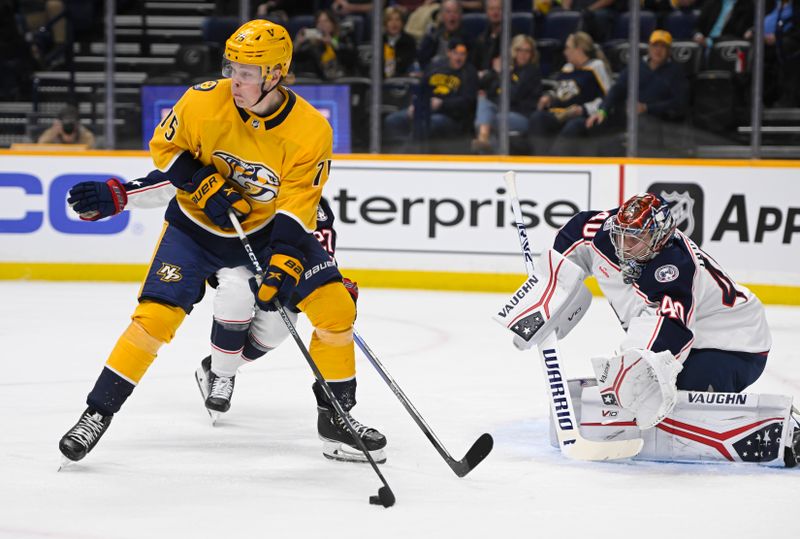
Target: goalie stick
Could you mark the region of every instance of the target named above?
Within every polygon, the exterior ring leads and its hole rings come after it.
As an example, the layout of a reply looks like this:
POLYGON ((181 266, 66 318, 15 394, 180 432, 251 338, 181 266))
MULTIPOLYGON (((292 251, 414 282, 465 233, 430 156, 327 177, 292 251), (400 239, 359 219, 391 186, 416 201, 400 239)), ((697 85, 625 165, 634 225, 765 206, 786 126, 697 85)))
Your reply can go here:
MULTIPOLYGON (((369 498, 369 504, 380 505, 387 508, 395 504, 395 496, 373 458, 370 454, 363 441, 358 435, 349 418, 346 414, 319 370, 305 345, 299 335, 294 325, 276 296, 273 302, 282 319, 327 397, 333 406, 336 412, 343 420, 348 430, 359 448, 364 454, 375 472, 384 485, 378 489, 378 494, 369 498)), ((228 215, 245 250, 254 268, 259 276, 263 275, 263 270, 233 210, 229 210, 228 215)))
POLYGON ((464 477, 481 462, 491 451, 493 447, 493 439, 490 434, 484 433, 473 444, 462 460, 455 460, 445 448, 407 397, 391 376, 383 365, 358 332, 354 328, 354 339, 356 343, 390 388, 403 405, 434 447, 457 476, 464 477))
MULTIPOLYGON (((551 332, 538 346, 538 352, 547 385, 547 393, 556 434, 562 453, 568 457, 577 460, 598 461, 630 458, 638 454, 644 443, 641 438, 631 440, 603 441, 587 440, 580 435, 578 423, 574 411, 574 407, 567 385, 567 380, 563 370, 561 357, 555 332, 551 332)), ((534 265, 528 237, 516 189, 516 174, 512 170, 503 174, 514 217, 521 248, 525 261, 526 272, 530 278, 534 272, 534 265)))

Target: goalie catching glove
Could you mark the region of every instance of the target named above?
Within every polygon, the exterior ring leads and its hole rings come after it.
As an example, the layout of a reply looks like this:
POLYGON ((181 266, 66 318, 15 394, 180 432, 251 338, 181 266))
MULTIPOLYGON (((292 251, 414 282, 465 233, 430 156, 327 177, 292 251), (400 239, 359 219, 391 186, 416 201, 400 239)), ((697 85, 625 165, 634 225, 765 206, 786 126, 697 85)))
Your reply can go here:
POLYGON ((303 272, 303 253, 295 248, 286 244, 279 243, 274 246, 267 270, 265 272, 257 294, 257 303, 262 310, 270 310, 270 305, 277 295, 282 304, 290 298, 293 290, 298 283, 303 272))
POLYGON ((637 424, 640 429, 649 429, 661 422, 674 408, 678 395, 676 384, 677 375, 682 369, 682 365, 669 351, 655 352, 645 349, 629 349, 613 357, 600 357, 591 359, 600 390, 602 404, 619 406, 635 415, 637 424))
POLYGON ((251 206, 232 185, 226 182, 213 165, 207 165, 195 172, 190 182, 183 184, 180 188, 191 195, 191 200, 204 211, 206 215, 213 223, 222 228, 231 228, 232 224, 228 216, 228 210, 232 208, 239 219, 247 216, 251 210, 251 206))
POLYGON ((78 183, 70 189, 67 201, 74 211, 79 214, 80 219, 86 221, 94 221, 118 214, 124 210, 128 199, 124 185, 115 178, 111 178, 104 182, 91 181, 78 183))

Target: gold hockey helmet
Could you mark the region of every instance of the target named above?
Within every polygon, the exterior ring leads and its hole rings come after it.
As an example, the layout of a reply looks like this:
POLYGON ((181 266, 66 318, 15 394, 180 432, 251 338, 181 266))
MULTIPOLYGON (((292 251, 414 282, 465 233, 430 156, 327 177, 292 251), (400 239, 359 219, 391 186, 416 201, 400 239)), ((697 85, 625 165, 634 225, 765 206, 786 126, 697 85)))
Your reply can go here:
POLYGON ((269 76, 273 68, 279 68, 283 77, 288 74, 292 56, 292 41, 286 29, 281 25, 265 20, 258 19, 249 21, 236 30, 226 42, 224 55, 226 61, 260 66, 262 75, 265 78, 269 76))

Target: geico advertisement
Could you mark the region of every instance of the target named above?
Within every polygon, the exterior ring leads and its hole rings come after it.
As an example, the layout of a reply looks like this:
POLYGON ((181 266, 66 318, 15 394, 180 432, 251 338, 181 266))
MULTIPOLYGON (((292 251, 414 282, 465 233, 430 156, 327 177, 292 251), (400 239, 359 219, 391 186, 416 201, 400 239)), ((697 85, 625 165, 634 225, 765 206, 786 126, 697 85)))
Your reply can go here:
POLYGON ((800 167, 733 166, 729 167, 687 167, 630 166, 628 177, 632 180, 626 188, 652 191, 660 194, 670 202, 682 230, 741 281, 794 285, 800 284, 800 183, 800 167))
POLYGON ((72 185, 81 181, 104 181, 112 176, 126 181, 145 175, 153 166, 148 157, 98 158, 66 156, 16 156, 2 155, 0 161, 0 262, 81 262, 135 264, 148 262, 163 224, 163 210, 138 210, 95 222, 82 222, 66 203, 67 194, 72 185))
MULTIPOLYGON (((574 213, 597 205, 610 208, 618 197, 618 169, 615 165, 545 166, 450 162, 366 161, 337 159, 324 192, 335 212, 339 254, 349 267, 360 268, 522 272, 517 238, 502 176, 509 168, 516 169, 520 202, 535 253, 551 245, 555 233, 574 213)), ((144 175, 153 167, 148 157, 3 156, 0 168, 0 262, 60 262, 147 263, 162 226, 163 209, 133 209, 115 217, 96 222, 81 222, 65 202, 70 187, 80 181, 103 181, 112 175, 127 181, 144 175)))
POLYGON ((340 161, 334 164, 325 193, 336 216, 338 236, 337 249, 339 261, 345 266, 448 271, 495 271, 520 274, 524 269, 519 252, 519 242, 502 175, 510 168, 515 170, 520 203, 534 252, 549 248, 557 231, 576 213, 599 204, 603 207, 614 204, 618 196, 618 167, 606 165, 559 166, 541 166, 516 164, 372 162, 340 161))

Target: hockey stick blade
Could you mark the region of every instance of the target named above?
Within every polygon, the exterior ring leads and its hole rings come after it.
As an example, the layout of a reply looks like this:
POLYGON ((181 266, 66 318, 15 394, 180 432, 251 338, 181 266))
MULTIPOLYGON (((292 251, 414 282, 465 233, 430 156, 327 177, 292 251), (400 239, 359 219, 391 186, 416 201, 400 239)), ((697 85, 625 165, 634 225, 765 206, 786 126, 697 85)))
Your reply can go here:
POLYGON ((600 461, 626 459, 636 456, 641 450, 645 441, 640 438, 629 440, 607 441, 594 441, 579 437, 575 443, 567 447, 562 446, 562 452, 569 458, 577 460, 590 461, 600 461))
POLYGON ((416 423, 443 459, 458 477, 463 477, 475 467, 489 454, 493 447, 493 439, 488 433, 484 433, 473 445, 462 460, 457 461, 449 453, 430 427, 405 394, 355 328, 353 332, 355 342, 416 423))
POLYGON ((448 461, 448 464, 458 477, 464 477, 486 458, 493 448, 493 439, 490 434, 484 433, 476 441, 460 461, 456 461, 452 459, 448 461))

